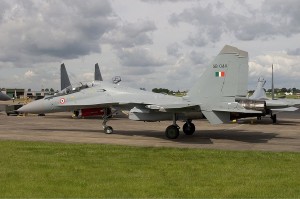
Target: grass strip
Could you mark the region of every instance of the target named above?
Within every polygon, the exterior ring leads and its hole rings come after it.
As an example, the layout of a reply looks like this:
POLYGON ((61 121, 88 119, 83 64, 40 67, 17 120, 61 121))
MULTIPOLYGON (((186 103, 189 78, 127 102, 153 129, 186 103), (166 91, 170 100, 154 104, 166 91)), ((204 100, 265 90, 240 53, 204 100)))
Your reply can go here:
POLYGON ((0 141, 0 197, 4 198, 14 197, 43 198, 47 197, 56 198, 68 197, 75 198, 99 198, 103 197, 124 198, 195 198, 250 198, 300 198, 300 154, 284 152, 280 153, 266 152, 243 152, 212 150, 136 147, 89 144, 72 144, 12 141, 0 141))

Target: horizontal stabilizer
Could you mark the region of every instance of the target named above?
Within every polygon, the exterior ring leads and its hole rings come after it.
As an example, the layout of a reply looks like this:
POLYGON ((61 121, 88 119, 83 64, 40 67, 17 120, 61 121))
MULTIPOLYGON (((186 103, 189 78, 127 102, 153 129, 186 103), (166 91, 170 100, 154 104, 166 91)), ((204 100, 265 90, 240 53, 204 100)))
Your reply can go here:
POLYGON ((213 111, 225 112, 240 113, 255 114, 260 114, 263 112, 254 110, 242 109, 213 109, 213 111))
POLYGON ((275 109, 271 109, 272 111, 272 113, 279 112, 292 112, 298 110, 298 108, 294 107, 287 107, 289 108, 275 109))
POLYGON ((212 106, 201 106, 201 110, 210 111, 224 112, 241 113, 247 113, 252 114, 256 113, 259 114, 263 113, 261 111, 246 109, 239 103, 235 102, 222 102, 220 103, 215 104, 212 106))
POLYGON ((230 113, 228 112, 212 111, 202 111, 202 112, 204 115, 208 120, 211 124, 216 124, 229 123, 230 121, 230 113))

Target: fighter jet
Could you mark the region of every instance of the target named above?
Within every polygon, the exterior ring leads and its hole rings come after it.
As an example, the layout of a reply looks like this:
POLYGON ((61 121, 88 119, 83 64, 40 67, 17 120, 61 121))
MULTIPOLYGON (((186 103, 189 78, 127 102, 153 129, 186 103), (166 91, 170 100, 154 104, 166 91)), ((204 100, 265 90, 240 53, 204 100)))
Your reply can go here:
MULTIPOLYGON (((72 92, 56 96, 47 97, 43 99, 32 102, 22 107, 18 111, 24 113, 31 113, 62 112, 72 110, 87 108, 101 108, 112 107, 123 110, 129 110, 129 119, 141 121, 152 121, 173 120, 172 124, 166 128, 165 135, 172 140, 179 136, 179 127, 176 122, 179 120, 184 120, 183 131, 186 135, 192 135, 195 131, 195 126, 192 122, 193 119, 197 119, 204 115, 211 124, 218 124, 230 122, 235 117, 252 115, 264 115, 265 103, 259 103, 251 104, 254 100, 244 99, 242 104, 236 101, 236 96, 245 96, 247 92, 248 67, 248 53, 231 46, 226 45, 207 68, 194 85, 186 97, 178 97, 154 93, 138 89, 130 88, 119 84, 115 84, 107 82, 102 82, 98 85, 77 88, 72 92)), ((110 115, 106 114, 103 118, 103 126, 105 133, 109 134, 113 132, 113 128, 107 124, 110 115)))
MULTIPOLYGON (((295 99, 275 99, 267 98, 266 93, 263 87, 265 86, 266 80, 262 77, 261 76, 258 80, 257 86, 252 96, 248 97, 250 98, 248 99, 260 101, 259 100, 265 101, 266 105, 266 112, 265 110, 266 115, 270 115, 271 120, 272 118, 273 123, 277 123, 277 117, 276 113, 280 112, 295 111, 299 109, 296 106, 300 105, 300 100, 295 99)), ((259 115, 258 120, 262 119, 259 115)), ((272 85, 274 85, 273 82, 272 85)), ((274 96, 274 94, 271 95, 274 96)))
POLYGON ((7 95, 3 93, 0 91, 0 101, 4 101, 11 100, 11 98, 7 95))

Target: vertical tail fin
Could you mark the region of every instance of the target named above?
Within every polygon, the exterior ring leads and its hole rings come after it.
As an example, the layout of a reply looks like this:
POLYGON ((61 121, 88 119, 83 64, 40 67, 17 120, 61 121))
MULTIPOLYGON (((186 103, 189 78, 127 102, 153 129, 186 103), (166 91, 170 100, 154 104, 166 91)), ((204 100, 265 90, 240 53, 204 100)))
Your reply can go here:
POLYGON ((64 64, 65 63, 61 64, 61 90, 62 90, 70 86, 71 85, 66 69, 64 64))
POLYGON ((230 121, 230 110, 236 106, 235 98, 237 97, 246 96, 247 92, 248 72, 248 53, 231 46, 226 45, 217 56, 202 75, 199 80, 194 86, 189 93, 190 101, 194 103, 200 104, 201 110, 210 123, 215 124, 225 123, 230 121))
POLYGON ((214 60, 202 75, 199 80, 194 86, 189 93, 190 100, 196 103, 212 103, 224 101, 234 101, 236 96, 246 96, 247 92, 248 74, 248 53, 237 48, 226 44, 214 60))
POLYGON ((256 100, 263 99, 267 99, 267 98, 264 88, 263 88, 266 82, 263 77, 260 77, 258 80, 257 86, 252 96, 248 97, 251 99, 258 99, 256 100))
POLYGON ((96 63, 95 66, 94 80, 97 81, 103 81, 103 80, 100 70, 98 63, 96 63))

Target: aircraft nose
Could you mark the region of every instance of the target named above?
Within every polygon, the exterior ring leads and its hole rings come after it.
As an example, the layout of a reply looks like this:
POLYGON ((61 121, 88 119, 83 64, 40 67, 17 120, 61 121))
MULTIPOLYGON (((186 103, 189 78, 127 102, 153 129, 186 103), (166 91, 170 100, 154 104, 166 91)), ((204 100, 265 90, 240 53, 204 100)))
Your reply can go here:
POLYGON ((0 100, 7 101, 7 100, 11 100, 11 98, 10 97, 6 95, 1 92, 0 93, 0 100))
POLYGON ((43 99, 39 100, 37 100, 23 106, 17 110, 18 112, 23 113, 34 113, 38 114, 47 112, 46 111, 46 107, 47 108, 45 104, 43 99))

